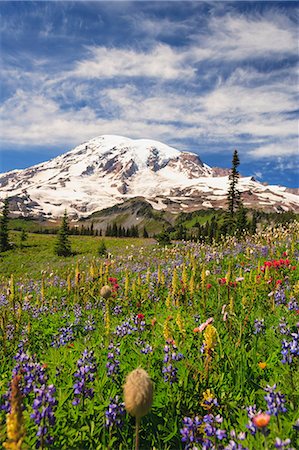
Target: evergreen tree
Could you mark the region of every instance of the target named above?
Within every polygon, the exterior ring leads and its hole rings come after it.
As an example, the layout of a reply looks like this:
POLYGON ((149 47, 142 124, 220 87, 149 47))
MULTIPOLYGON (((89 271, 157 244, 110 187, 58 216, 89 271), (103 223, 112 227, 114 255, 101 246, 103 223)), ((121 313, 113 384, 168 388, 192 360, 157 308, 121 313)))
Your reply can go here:
POLYGON ((102 239, 100 242, 99 246, 98 251, 99 256, 103 256, 106 257, 107 255, 107 248, 105 244, 105 241, 102 239))
POLYGON ((10 248, 9 239, 8 225, 9 219, 9 201, 7 197, 4 201, 4 204, 2 210, 2 215, 0 218, 0 252, 6 251, 10 248))
POLYGON ((160 245, 163 246, 170 245, 171 243, 171 241, 169 233, 164 229, 163 230, 163 231, 159 233, 156 237, 157 240, 160 245))
POLYGON ((54 250, 57 255, 66 257, 72 255, 71 246, 69 239, 69 232, 68 221, 67 212, 65 211, 62 221, 62 223, 58 233, 57 242, 56 242, 54 250))
POLYGON ((118 235, 118 228, 116 223, 114 222, 112 226, 111 235, 113 237, 117 237, 118 235))
POLYGON ((112 225, 108 224, 105 232, 105 236, 111 236, 111 226, 112 225))
POLYGON ((228 193, 227 195, 228 211, 232 218, 234 214, 238 208, 239 207, 241 198, 240 193, 238 189, 239 173, 237 169, 240 163, 238 154, 237 150, 235 150, 233 155, 231 172, 230 173, 229 177, 230 183, 228 193))
POLYGON ((175 238, 179 240, 186 240, 187 238, 187 231, 183 224, 180 224, 175 234, 175 238))
POLYGON ((236 216, 236 227, 237 233, 239 236, 242 235, 243 231, 247 229, 248 227, 246 210, 241 203, 237 211, 236 216))

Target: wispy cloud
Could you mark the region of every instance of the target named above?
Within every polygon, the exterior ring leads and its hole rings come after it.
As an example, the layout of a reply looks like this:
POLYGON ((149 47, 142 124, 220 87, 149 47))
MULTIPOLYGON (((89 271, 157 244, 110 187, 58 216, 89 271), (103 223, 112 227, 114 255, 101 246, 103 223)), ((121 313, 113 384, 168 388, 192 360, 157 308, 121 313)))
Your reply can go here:
POLYGON ((159 44, 147 53, 138 51, 131 49, 126 49, 99 47, 90 48, 91 57, 77 63, 75 69, 68 75, 86 78, 103 78, 126 77, 139 77, 165 79, 168 80, 182 78, 188 78, 194 75, 195 70, 190 64, 186 64, 184 54, 176 51, 167 45, 159 44))

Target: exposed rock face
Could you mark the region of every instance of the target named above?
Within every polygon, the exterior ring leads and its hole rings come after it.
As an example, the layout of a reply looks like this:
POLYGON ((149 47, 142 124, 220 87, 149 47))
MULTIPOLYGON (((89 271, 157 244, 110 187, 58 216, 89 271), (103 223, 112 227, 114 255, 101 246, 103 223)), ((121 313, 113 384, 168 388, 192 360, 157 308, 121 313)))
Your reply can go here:
MULTIPOLYGON (((181 152, 160 142, 149 140, 134 140, 119 136, 104 136, 92 139, 69 152, 47 162, 22 170, 16 170, 0 175, 0 199, 11 197, 10 208, 15 215, 31 216, 60 217, 66 208, 69 215, 75 217, 81 217, 136 197, 142 197, 156 209, 166 209, 175 213, 181 211, 192 211, 197 209, 220 208, 226 207, 229 169, 212 168, 203 163, 197 154, 189 152, 181 152)), ((298 191, 278 186, 266 186, 249 177, 245 178, 241 177, 239 185, 245 206, 271 210, 290 210, 299 211, 299 200, 298 191)))

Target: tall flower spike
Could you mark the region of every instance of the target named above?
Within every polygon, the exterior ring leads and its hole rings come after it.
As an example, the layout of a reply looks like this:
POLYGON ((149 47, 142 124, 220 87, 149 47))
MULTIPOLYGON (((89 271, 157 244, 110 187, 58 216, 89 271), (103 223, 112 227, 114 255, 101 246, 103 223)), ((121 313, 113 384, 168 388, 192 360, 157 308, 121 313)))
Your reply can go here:
POLYGON ((11 411, 7 415, 7 435, 8 439, 4 444, 3 442, 3 447, 9 450, 21 450, 23 441, 25 436, 25 429, 23 424, 22 405, 22 398, 20 389, 19 384, 21 377, 20 375, 15 375, 11 383, 11 388, 10 403, 11 411))

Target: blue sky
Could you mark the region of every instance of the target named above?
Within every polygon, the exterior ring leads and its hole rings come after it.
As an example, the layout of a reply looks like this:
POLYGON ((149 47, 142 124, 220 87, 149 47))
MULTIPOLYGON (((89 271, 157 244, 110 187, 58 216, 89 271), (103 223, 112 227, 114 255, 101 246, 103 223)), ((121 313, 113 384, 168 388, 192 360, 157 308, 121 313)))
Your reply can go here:
POLYGON ((118 134, 133 138, 152 138, 184 150, 197 152, 203 161, 212 166, 230 167, 233 150, 237 147, 241 161, 240 172, 245 175, 254 175, 263 182, 298 187, 299 152, 298 147, 298 4, 294 2, 194 2, 190 1, 86 2, 41 2, 0 2, 1 72, 0 172, 27 167, 65 152, 86 140, 102 134, 118 134))

